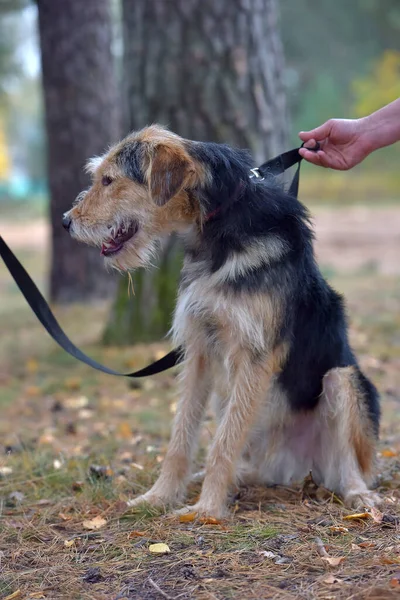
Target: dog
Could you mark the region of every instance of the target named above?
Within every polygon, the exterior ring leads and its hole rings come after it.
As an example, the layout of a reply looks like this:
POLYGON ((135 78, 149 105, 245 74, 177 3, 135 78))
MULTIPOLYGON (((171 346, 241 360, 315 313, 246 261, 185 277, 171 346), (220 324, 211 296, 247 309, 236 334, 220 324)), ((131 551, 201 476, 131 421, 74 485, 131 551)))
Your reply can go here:
POLYGON ((155 124, 128 136, 102 156, 89 160, 87 167, 93 178, 91 189, 81 193, 72 209, 64 215, 63 224, 75 239, 100 247, 107 264, 122 271, 148 265, 162 237, 176 231, 183 238, 185 254, 172 330, 173 341, 185 350, 180 382, 180 397, 169 446, 157 481, 149 491, 128 503, 132 506, 144 502, 152 505, 174 507, 183 502, 190 477, 199 430, 208 400, 214 404, 218 426, 208 454, 200 498, 196 504, 182 510, 219 517, 225 516, 231 484, 288 484, 301 481, 311 470, 314 480, 343 497, 346 504, 356 507, 371 507, 380 503, 380 496, 370 489, 374 479, 380 411, 377 390, 361 371, 349 344, 343 299, 325 281, 316 264, 313 249, 313 237, 307 209, 271 178, 263 180, 249 177, 253 162, 249 152, 224 145, 186 140, 155 124))

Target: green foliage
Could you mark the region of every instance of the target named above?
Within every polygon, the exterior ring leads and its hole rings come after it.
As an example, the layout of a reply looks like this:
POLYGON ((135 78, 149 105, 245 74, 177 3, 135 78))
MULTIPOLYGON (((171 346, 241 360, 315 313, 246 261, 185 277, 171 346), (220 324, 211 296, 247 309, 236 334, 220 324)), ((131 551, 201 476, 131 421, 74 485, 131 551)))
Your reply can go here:
POLYGON ((281 16, 280 24, 286 56, 288 100, 292 119, 293 142, 296 138, 297 131, 315 126, 332 117, 346 117, 351 118, 357 116, 358 108, 354 105, 353 82, 369 76, 372 64, 387 50, 400 51, 400 3, 396 0, 338 0, 334 3, 330 0, 321 0, 314 2, 307 0, 280 0, 281 16))
POLYGON ((400 52, 393 50, 387 50, 382 55, 373 65, 368 75, 354 81, 353 88, 356 101, 355 104, 355 111, 358 116, 364 116, 373 112, 385 105, 400 97, 400 52))

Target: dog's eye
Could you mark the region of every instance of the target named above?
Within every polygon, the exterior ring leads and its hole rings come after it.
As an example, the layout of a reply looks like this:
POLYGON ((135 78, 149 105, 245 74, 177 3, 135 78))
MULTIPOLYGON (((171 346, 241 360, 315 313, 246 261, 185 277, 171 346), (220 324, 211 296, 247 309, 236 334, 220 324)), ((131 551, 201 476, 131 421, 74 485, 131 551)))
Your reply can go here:
POLYGON ((107 186, 111 184, 113 180, 112 179, 111 177, 107 176, 103 176, 102 179, 102 184, 103 186, 107 186))

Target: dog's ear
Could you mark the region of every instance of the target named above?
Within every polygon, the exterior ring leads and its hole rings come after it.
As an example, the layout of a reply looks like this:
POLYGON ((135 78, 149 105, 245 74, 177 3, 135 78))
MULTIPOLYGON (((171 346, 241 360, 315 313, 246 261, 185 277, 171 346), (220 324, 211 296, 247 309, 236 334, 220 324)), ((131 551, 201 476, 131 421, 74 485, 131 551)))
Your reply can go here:
POLYGON ((154 148, 151 160, 149 174, 149 184, 151 195, 154 201, 158 206, 162 206, 178 193, 182 188, 190 171, 191 164, 183 150, 163 144, 159 144, 154 148))

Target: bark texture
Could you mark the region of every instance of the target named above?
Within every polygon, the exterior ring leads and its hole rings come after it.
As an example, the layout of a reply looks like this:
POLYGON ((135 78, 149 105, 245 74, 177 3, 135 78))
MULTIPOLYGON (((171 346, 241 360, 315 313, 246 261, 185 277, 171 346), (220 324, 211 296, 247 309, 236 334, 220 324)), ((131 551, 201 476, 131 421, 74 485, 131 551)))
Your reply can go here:
POLYGON ((99 251, 78 244, 62 229, 62 214, 70 208, 77 193, 89 186, 89 179, 82 169, 88 158, 104 152, 109 144, 117 140, 119 133, 118 119, 119 115, 117 89, 114 76, 114 62, 111 51, 112 30, 109 0, 37 0, 38 9, 47 135, 48 175, 51 202, 50 209, 52 228, 52 257, 50 283, 50 294, 52 301, 67 302, 104 298, 115 290, 115 278, 105 271, 99 251))
MULTIPOLYGON (((284 149, 287 129, 286 105, 283 78, 283 53, 278 29, 277 0, 123 0, 124 56, 124 76, 126 111, 126 130, 137 129, 154 122, 164 124, 183 137, 205 141, 227 142, 235 146, 252 149, 256 165, 284 149)), ((160 338, 169 328, 177 284, 176 253, 170 253, 171 259, 162 261, 162 270, 135 273, 136 289, 141 290, 139 296, 130 301, 126 294, 127 284, 122 281, 105 336, 109 343, 126 343, 160 338), (168 279, 168 296, 161 292, 168 279)))

